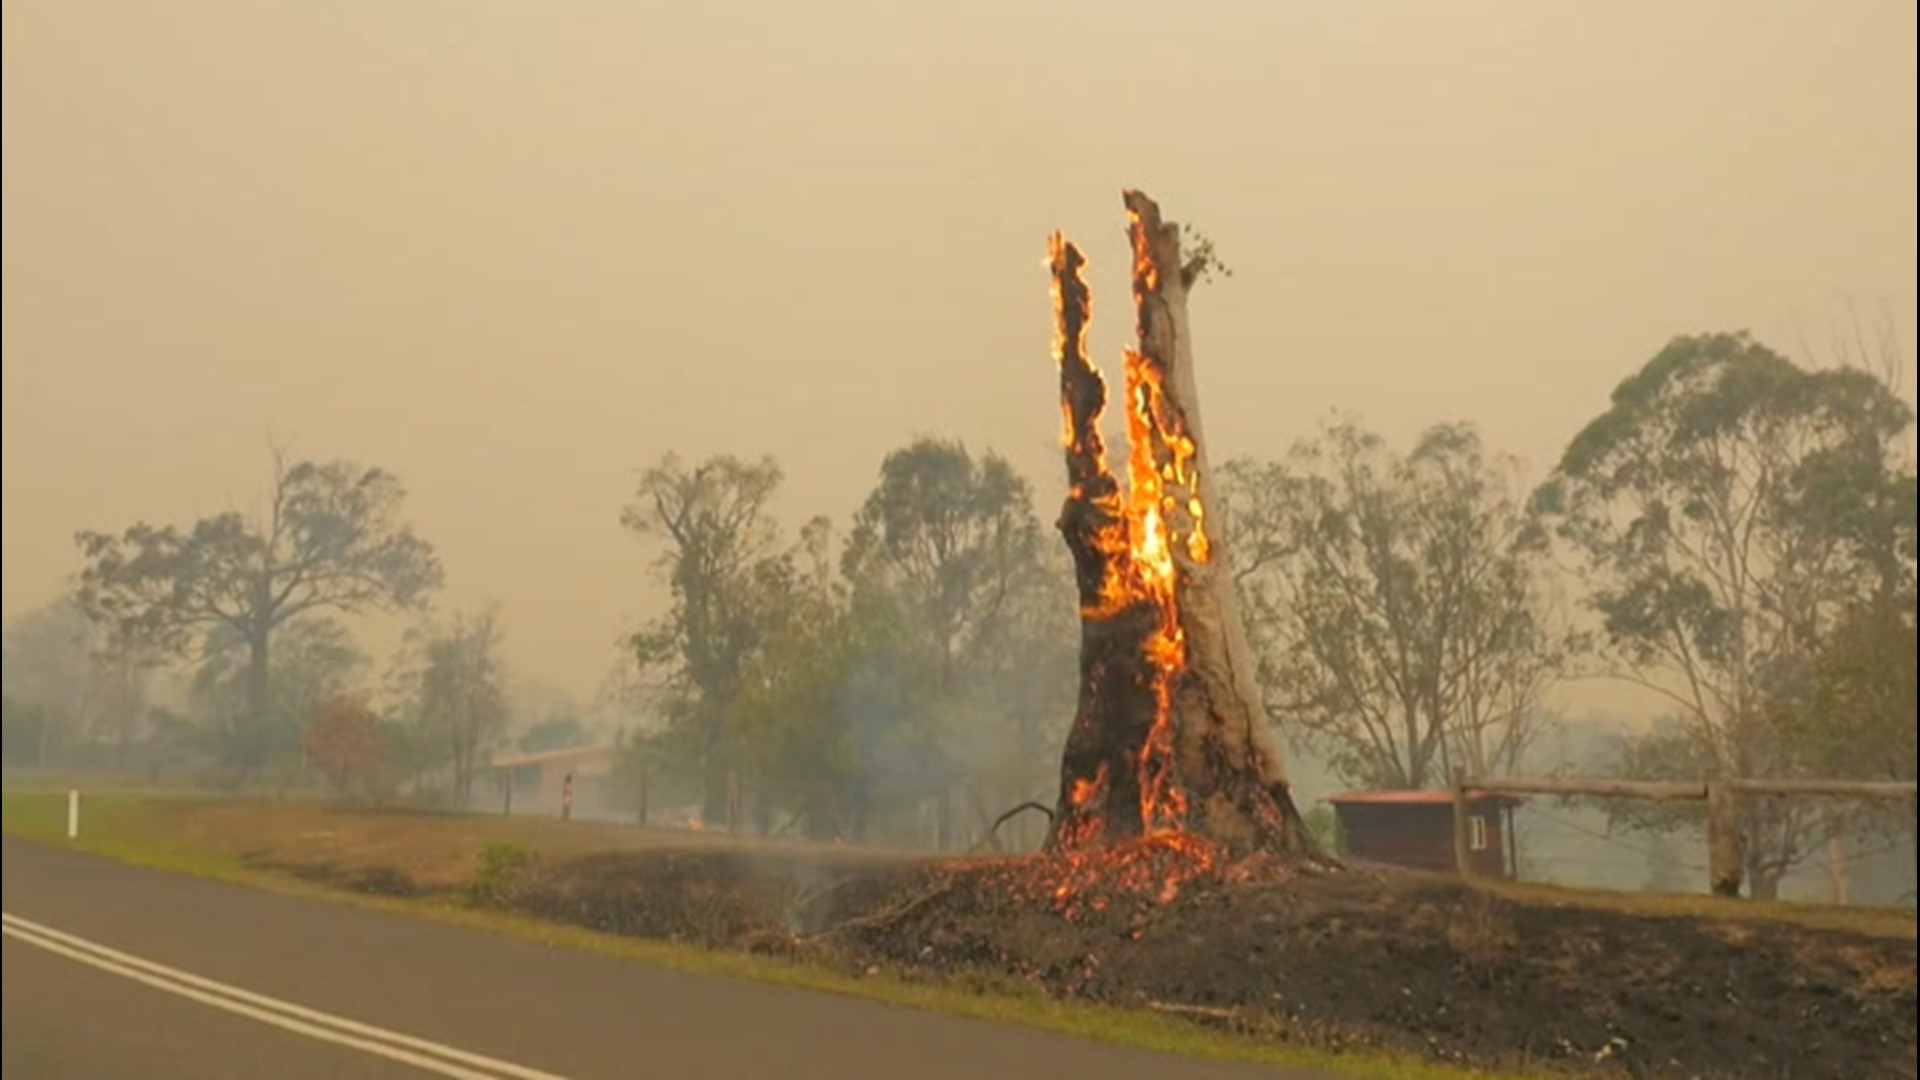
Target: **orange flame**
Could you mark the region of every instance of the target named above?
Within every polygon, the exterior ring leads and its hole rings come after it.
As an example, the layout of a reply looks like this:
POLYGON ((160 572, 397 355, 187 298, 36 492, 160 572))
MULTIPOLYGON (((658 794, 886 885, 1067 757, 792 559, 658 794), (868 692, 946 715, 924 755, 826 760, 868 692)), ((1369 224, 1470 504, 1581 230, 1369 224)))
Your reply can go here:
POLYGON ((1159 612, 1158 624, 1143 644, 1155 705, 1155 718, 1139 757, 1142 823, 1148 833, 1179 829, 1185 820, 1185 800, 1173 781, 1174 723, 1171 686, 1186 662, 1184 634, 1180 626, 1175 588, 1177 574, 1164 473, 1157 460, 1159 447, 1166 445, 1158 370, 1144 355, 1129 350, 1125 359, 1129 453, 1128 519, 1134 580, 1129 582, 1129 600, 1149 600, 1159 612))
POLYGON ((1097 769, 1093 777, 1076 780, 1073 785, 1069 797, 1071 804, 1079 808, 1092 804, 1105 787, 1108 775, 1106 766, 1103 762, 1097 769))
MULTIPOLYGON (((1092 315, 1091 294, 1082 274, 1084 258, 1062 233, 1056 232, 1049 237, 1050 290, 1054 314, 1054 337, 1052 353, 1057 365, 1076 363, 1087 366, 1087 338, 1092 315), (1068 295, 1069 282, 1073 287, 1072 307, 1068 295)), ((1098 413, 1085 433, 1077 432, 1071 403, 1063 398, 1061 405, 1063 417, 1062 445, 1073 449, 1083 434, 1094 463, 1104 472, 1104 446, 1098 431, 1098 413)))
MULTIPOLYGON (((1169 357, 1154 354, 1149 323, 1166 315, 1159 294, 1163 278, 1147 223, 1129 208, 1133 291, 1140 318, 1140 347, 1125 354, 1124 381, 1128 444, 1128 487, 1123 501, 1112 489, 1098 427, 1102 409, 1063 393, 1063 440, 1069 451, 1070 467, 1110 481, 1094 494, 1077 478, 1073 493, 1105 510, 1112 524, 1092 537, 1097 550, 1110 556, 1096 602, 1083 610, 1083 617, 1098 621, 1149 604, 1159 617, 1141 646, 1156 714, 1137 761, 1142 829, 1150 835, 1181 832, 1189 809, 1175 777, 1174 687, 1187 662, 1186 645, 1178 611, 1179 553, 1193 562, 1206 562, 1210 550, 1205 528, 1205 506, 1198 480, 1197 445, 1164 387, 1169 357)), ((1087 358, 1087 332, 1091 309, 1080 252, 1056 232, 1048 243, 1055 319, 1054 354, 1064 373, 1105 386, 1087 358)), ((1097 782, 1084 782, 1073 791, 1070 801, 1080 806, 1106 785, 1104 772, 1097 782)))
POLYGON ((1049 262, 1055 319, 1053 353, 1063 376, 1063 387, 1072 383, 1078 391, 1062 391, 1063 443, 1068 451, 1072 495, 1104 511, 1103 519, 1114 523, 1093 538, 1094 547, 1106 557, 1108 571, 1100 586, 1098 602, 1082 613, 1092 619, 1111 617, 1131 603, 1131 592, 1123 578, 1131 544, 1123 506, 1117 493, 1112 491, 1100 423, 1106 403, 1105 381, 1089 359, 1087 337, 1092 312, 1091 295, 1083 277, 1084 255, 1057 231, 1049 239, 1049 262))
POLYGON ((1160 623, 1143 645, 1153 674, 1156 717, 1139 755, 1143 821, 1149 833, 1183 828, 1188 809, 1185 796, 1175 781, 1176 725, 1172 707, 1173 688, 1187 661, 1185 636, 1179 617, 1177 587, 1181 571, 1175 552, 1182 549, 1193 562, 1205 562, 1210 551, 1204 530, 1204 503, 1198 487, 1197 447, 1177 406, 1169 399, 1164 382, 1170 357, 1154 354, 1153 320, 1167 317, 1159 293, 1163 278, 1149 227, 1130 206, 1128 213, 1140 347, 1125 356, 1129 431, 1129 514, 1135 558, 1145 591, 1160 611, 1160 623))

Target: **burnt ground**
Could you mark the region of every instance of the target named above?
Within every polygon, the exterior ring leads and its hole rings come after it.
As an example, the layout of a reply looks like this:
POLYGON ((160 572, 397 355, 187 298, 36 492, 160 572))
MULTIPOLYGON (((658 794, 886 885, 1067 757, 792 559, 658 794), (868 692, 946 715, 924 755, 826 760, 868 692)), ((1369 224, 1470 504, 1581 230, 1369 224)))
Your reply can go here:
MULTIPOLYGON (((1183 842, 1110 859, 937 861, 904 853, 530 818, 401 814, 288 800, 129 799, 100 801, 94 815, 123 843, 200 860, 210 856, 362 893, 459 898, 616 933, 789 955, 842 970, 974 988, 1027 987, 1063 998, 1159 1009, 1270 1041, 1332 1048, 1370 1046, 1474 1065, 1543 1067, 1591 1077, 1916 1077, 1916 931, 1912 914, 1497 885, 1408 873, 1306 873, 1242 864, 1223 874, 1183 842)), ((50 836, 64 823, 64 799, 50 793, 41 807, 50 836)))
POLYGON ((1514 895, 1441 877, 1350 870, 1233 882, 1211 872, 1188 880, 1174 898, 1089 884, 1084 869, 1030 859, 936 863, 722 851, 631 852, 578 857, 525 867, 495 901, 529 914, 617 933, 805 956, 856 972, 1024 981, 1059 997, 1163 1010, 1267 1039, 1331 1048, 1366 1046, 1467 1065, 1547 1067, 1590 1076, 1897 1077, 1916 1075, 1915 943, 1911 935, 1886 935, 1742 913, 1666 915, 1514 895), (1068 903, 1054 895, 1061 881, 1073 881, 1068 903))

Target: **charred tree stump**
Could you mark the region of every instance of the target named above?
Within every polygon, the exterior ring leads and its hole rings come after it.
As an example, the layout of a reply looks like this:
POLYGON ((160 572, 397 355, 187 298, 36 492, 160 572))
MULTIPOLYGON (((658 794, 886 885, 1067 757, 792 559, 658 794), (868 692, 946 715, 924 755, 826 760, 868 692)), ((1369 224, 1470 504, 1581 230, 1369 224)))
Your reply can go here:
POLYGON ((1182 265, 1179 231, 1144 194, 1128 191, 1124 197, 1130 224, 1138 345, 1126 355, 1123 399, 1129 446, 1126 490, 1108 466, 1099 424, 1107 403, 1106 384, 1086 353, 1091 304, 1081 251, 1059 234, 1051 238, 1051 265, 1069 490, 1058 524, 1074 560, 1081 615, 1080 687, 1075 719, 1063 754, 1060 795, 1047 847, 1057 851, 1081 850, 1143 836, 1202 836, 1237 856, 1259 853, 1311 858, 1318 854, 1292 800, 1266 721, 1250 647, 1237 605, 1228 553, 1208 525, 1209 469, 1202 438, 1186 294, 1199 267, 1182 265))

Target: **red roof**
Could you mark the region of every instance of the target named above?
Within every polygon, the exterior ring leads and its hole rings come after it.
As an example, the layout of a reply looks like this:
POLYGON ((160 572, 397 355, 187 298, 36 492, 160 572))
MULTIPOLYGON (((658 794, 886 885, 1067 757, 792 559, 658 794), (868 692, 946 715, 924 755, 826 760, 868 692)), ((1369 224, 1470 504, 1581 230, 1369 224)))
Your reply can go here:
MULTIPOLYGON (((1441 789, 1417 790, 1356 790, 1329 797, 1324 801, 1338 805, 1443 805, 1453 803, 1453 791, 1441 789)), ((1470 803, 1497 801, 1517 804, 1521 799, 1507 794, 1483 792, 1470 792, 1468 798, 1470 803)))

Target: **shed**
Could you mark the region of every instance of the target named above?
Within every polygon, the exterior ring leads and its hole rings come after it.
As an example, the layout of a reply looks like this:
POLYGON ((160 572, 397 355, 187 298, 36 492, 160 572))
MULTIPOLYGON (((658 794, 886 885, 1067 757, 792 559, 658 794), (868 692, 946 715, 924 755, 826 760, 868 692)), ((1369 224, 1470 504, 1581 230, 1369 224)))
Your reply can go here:
POLYGON ((610 786, 618 751, 614 746, 602 745, 555 749, 535 753, 496 757, 487 768, 497 779, 505 808, 510 812, 516 806, 529 810, 550 811, 560 806, 568 776, 574 780, 575 813, 585 815, 610 812, 612 801, 610 786))
MULTIPOLYGON (((1455 870, 1453 841, 1454 819, 1453 792, 1443 790, 1356 790, 1328 798, 1345 838, 1347 854, 1357 860, 1428 870, 1449 872, 1455 870)), ((1476 876, 1510 878, 1515 876, 1511 841, 1513 812, 1520 800, 1512 795, 1476 792, 1469 794, 1468 848, 1476 876)))

